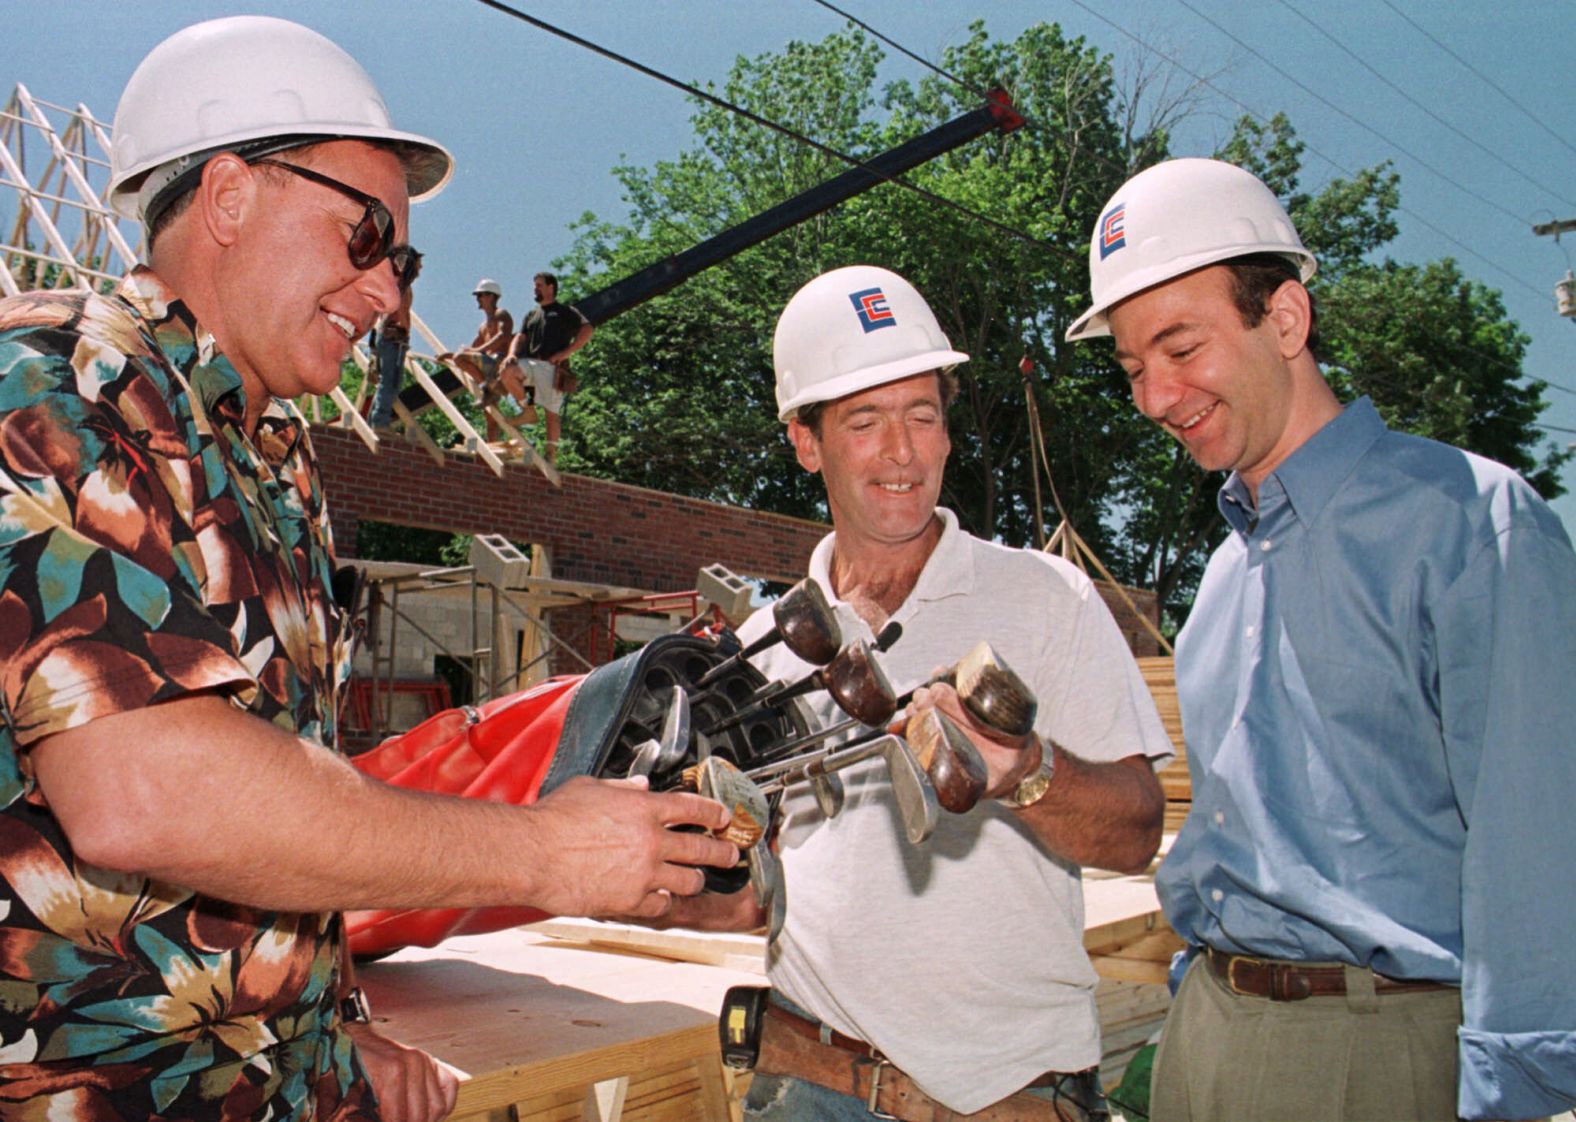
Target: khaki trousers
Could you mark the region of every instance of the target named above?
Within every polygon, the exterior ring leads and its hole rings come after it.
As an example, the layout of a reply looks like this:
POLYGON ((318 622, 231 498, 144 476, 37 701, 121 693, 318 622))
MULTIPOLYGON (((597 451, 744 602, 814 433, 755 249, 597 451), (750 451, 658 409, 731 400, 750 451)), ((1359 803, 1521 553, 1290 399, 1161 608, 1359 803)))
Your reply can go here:
POLYGON ((1200 957, 1191 964, 1166 1020, 1156 1058, 1151 1097, 1151 1122, 1292 1122, 1296 1120, 1397 1120, 1455 1120, 1458 1068, 1456 1031, 1462 1018, 1459 990, 1375 995, 1371 971, 1347 967, 1347 994, 1283 1002, 1231 992, 1200 957))

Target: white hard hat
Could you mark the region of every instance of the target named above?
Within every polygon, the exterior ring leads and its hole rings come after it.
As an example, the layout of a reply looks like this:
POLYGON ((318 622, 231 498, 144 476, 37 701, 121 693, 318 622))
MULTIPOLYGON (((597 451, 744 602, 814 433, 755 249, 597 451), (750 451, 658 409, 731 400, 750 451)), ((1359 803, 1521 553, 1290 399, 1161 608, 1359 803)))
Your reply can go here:
POLYGON ((487 293, 501 298, 501 288, 497 281, 483 277, 477 284, 473 290, 473 294, 480 294, 487 293))
POLYGON ((831 400, 930 370, 948 368, 968 360, 968 356, 952 349, 927 303, 908 281, 887 269, 865 265, 843 267, 820 275, 797 291, 780 315, 774 336, 773 351, 779 420, 786 422, 803 406, 831 400))
POLYGON ((1221 160, 1182 158, 1156 164, 1128 180, 1107 202, 1091 238, 1089 261, 1093 306, 1068 328, 1068 341, 1110 335, 1106 314, 1114 305, 1144 290, 1211 264, 1251 254, 1279 254, 1296 266, 1304 283, 1316 273, 1316 259, 1304 246, 1283 207, 1268 187, 1251 173, 1221 160))
POLYGON ((248 158, 331 138, 389 142, 400 154, 413 202, 436 194, 450 178, 453 157, 433 140, 393 128, 385 104, 368 74, 345 51, 319 33, 287 20, 260 16, 237 16, 198 23, 169 36, 146 56, 129 80, 118 104, 113 127, 110 203, 120 215, 143 219, 149 204, 179 179, 220 151, 233 150, 248 158))

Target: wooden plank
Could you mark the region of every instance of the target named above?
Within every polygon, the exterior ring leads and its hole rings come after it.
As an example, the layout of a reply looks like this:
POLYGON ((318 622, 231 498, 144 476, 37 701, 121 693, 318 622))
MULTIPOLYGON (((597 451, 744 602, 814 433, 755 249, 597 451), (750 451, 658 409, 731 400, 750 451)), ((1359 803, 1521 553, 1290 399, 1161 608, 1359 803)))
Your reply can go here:
POLYGON ((724 991, 729 985, 759 983, 760 975, 727 968, 578 950, 529 932, 516 930, 451 939, 437 949, 409 948, 388 959, 362 967, 361 980, 370 997, 378 1027, 396 1039, 434 1054, 463 1077, 456 1117, 488 1115, 515 1107, 519 1118, 535 1118, 523 1103, 551 1118, 567 1103, 580 1118, 587 1089, 604 1080, 632 1077, 622 1114, 626 1122, 634 1117, 630 1101, 651 1074, 685 1069, 689 1087, 679 1116, 693 1118, 727 1110, 724 1102, 702 1103, 703 1094, 716 1095, 722 1081, 699 1075, 705 1065, 719 1064, 715 1017, 724 991))
MULTIPOLYGON (((724 1122, 737 1105, 740 1087, 730 1082, 720 1065, 714 1016, 728 985, 763 983, 765 939, 758 935, 667 931, 578 920, 553 920, 533 928, 454 938, 435 949, 410 948, 361 970, 378 1026, 396 1039, 428 1051, 460 1073, 462 1084, 455 1118, 474 1122, 565 1122, 588 1117, 627 1122, 724 1122)), ((1117 1078, 1131 1051, 1159 1025, 1165 1006, 1156 1003, 1171 936, 1148 876, 1091 875, 1084 882, 1087 945, 1103 977, 1096 997, 1108 1043, 1108 1079, 1117 1078)))
POLYGON ((701 932, 682 929, 658 930, 613 922, 571 918, 556 918, 529 925, 525 930, 594 949, 617 953, 643 954, 665 959, 719 966, 765 975, 765 936, 753 933, 701 932))

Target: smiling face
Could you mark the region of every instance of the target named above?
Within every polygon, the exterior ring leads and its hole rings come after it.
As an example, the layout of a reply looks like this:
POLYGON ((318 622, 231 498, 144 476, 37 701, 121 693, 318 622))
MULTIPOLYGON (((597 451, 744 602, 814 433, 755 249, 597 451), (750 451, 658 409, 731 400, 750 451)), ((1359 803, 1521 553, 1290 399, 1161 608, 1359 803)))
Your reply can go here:
POLYGON ((950 448, 938 374, 929 371, 829 402, 821 414, 819 437, 799 420, 790 421, 789 434, 804 469, 822 474, 840 550, 873 545, 903 545, 924 536, 933 517, 950 448))
MULTIPOLYGON (((364 212, 362 206, 336 190, 277 169, 254 166, 245 171, 253 178, 215 278, 217 320, 208 325, 246 385, 249 415, 258 412, 268 396, 291 397, 304 393, 325 394, 339 384, 341 363, 349 355, 352 341, 367 332, 379 315, 398 309, 402 295, 387 259, 363 271, 351 265, 347 249, 349 236, 364 212)), ((395 245, 407 240, 408 199, 402 166, 391 152, 363 142, 336 141, 278 155, 279 160, 309 167, 383 201, 395 218, 395 245)))
POLYGON ((1294 282, 1288 282, 1269 299, 1269 312, 1257 327, 1248 328, 1232 298, 1230 271, 1223 266, 1212 266, 1183 276, 1125 300, 1110 311, 1108 319, 1116 344, 1116 356, 1126 371, 1137 408, 1182 442, 1196 462, 1207 470, 1236 470, 1253 489, 1308 436, 1312 417, 1299 415, 1299 379, 1307 377, 1301 366, 1317 368, 1305 351, 1306 319, 1297 327, 1297 305, 1306 310, 1306 293, 1294 282))

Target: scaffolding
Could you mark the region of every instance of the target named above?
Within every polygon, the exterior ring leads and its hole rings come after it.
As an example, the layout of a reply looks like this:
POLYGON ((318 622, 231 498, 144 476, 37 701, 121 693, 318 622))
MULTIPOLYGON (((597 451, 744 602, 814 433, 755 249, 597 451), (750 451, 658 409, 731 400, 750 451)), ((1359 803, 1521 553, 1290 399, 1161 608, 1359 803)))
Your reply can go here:
MULTIPOLYGON (((546 547, 533 547, 529 559, 498 535, 480 535, 473 540, 470 565, 430 569, 394 562, 356 562, 368 576, 368 608, 362 645, 370 672, 356 674, 351 693, 351 711, 360 715, 358 732, 376 743, 399 729, 393 713, 395 698, 403 692, 433 699, 437 676, 427 672, 401 676, 397 654, 414 646, 402 639, 402 629, 412 631, 434 654, 446 656, 467 675, 468 704, 478 705, 528 687, 549 677, 549 659, 554 650, 565 652, 575 670, 588 670, 614 653, 611 649, 594 652, 589 658, 552 632, 544 617, 551 609, 581 606, 608 612, 606 631, 610 648, 620 620, 628 620, 631 611, 667 632, 705 614, 697 591, 664 594, 550 577, 546 547), (455 641, 447 641, 421 620, 410 602, 416 597, 458 600, 463 621, 455 641)), ((592 623, 593 647, 605 627, 592 623)), ((427 712, 450 702, 446 695, 427 712)))

